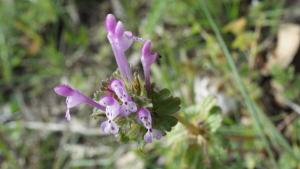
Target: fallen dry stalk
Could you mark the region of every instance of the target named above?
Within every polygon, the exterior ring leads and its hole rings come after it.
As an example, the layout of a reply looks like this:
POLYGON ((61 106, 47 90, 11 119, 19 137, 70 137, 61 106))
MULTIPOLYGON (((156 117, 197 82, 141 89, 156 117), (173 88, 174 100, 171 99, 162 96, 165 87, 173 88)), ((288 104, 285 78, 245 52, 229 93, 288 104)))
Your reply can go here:
MULTIPOLYGON (((34 121, 27 121, 25 122, 21 122, 22 127, 32 130, 39 130, 45 132, 70 132, 79 134, 83 135, 94 136, 99 136, 104 135, 100 130, 99 128, 88 128, 78 123, 66 123, 62 124, 56 123, 49 123, 34 121)), ((9 126, 13 128, 17 127, 19 125, 15 124, 18 122, 13 122, 9 123, 9 126)))

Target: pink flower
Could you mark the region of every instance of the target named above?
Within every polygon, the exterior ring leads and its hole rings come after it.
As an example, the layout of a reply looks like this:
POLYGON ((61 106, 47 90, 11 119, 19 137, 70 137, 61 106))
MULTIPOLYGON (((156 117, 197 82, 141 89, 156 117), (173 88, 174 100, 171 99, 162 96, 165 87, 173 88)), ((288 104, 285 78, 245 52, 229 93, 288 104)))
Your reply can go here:
POLYGON ((141 54, 142 52, 141 60, 144 72, 144 76, 145 80, 147 93, 149 94, 151 89, 150 74, 150 70, 151 66, 156 60, 158 56, 157 53, 153 53, 151 50, 151 41, 147 40, 142 47, 142 49, 141 54))
POLYGON ((152 128, 152 118, 149 110, 145 108, 141 108, 138 113, 138 118, 142 123, 147 130, 146 135, 145 133, 144 138, 145 142, 150 143, 152 143, 153 139, 153 138, 160 139, 162 136, 161 132, 158 130, 152 128))
POLYGON ((132 33, 125 30, 123 23, 120 21, 117 22, 115 18, 112 14, 108 14, 106 18, 106 23, 105 21, 107 33, 108 31, 107 37, 112 47, 113 52, 120 72, 123 77, 124 78, 128 80, 132 80, 132 76, 129 64, 125 56, 125 51, 131 46, 133 42, 132 38, 129 38, 129 35, 132 35, 132 33))
POLYGON ((100 99, 100 104, 106 108, 105 113, 106 111, 106 116, 108 120, 101 123, 100 127, 103 132, 107 134, 117 134, 119 130, 119 126, 113 121, 120 113, 121 112, 121 108, 117 100, 116 100, 111 96, 104 96, 104 97, 100 99))
POLYGON ((82 103, 84 103, 97 108, 101 110, 105 110, 105 108, 93 100, 86 96, 80 92, 74 89, 67 85, 63 85, 63 84, 55 87, 54 90, 57 94, 62 96, 67 97, 66 100, 67 110, 65 116, 68 121, 70 121, 71 118, 70 113, 70 108, 72 108, 78 106, 82 103))
POLYGON ((116 79, 112 81, 110 85, 111 88, 122 102, 122 107, 121 105, 122 113, 120 113, 124 116, 128 116, 132 113, 137 111, 137 107, 136 103, 135 103, 127 92, 125 87, 122 81, 116 79))
MULTIPOLYGON (((132 46, 133 42, 142 42, 143 44, 141 51, 141 60, 143 68, 145 80, 145 84, 148 97, 151 91, 150 72, 151 65, 156 61, 158 54, 151 51, 151 41, 146 41, 139 37, 134 36, 131 31, 126 31, 122 21, 117 21, 113 14, 108 14, 105 21, 105 25, 107 33, 107 37, 111 45, 119 71, 122 77, 118 79, 114 76, 111 77, 115 78, 109 82, 108 86, 104 86, 99 93, 103 93, 104 95, 98 102, 86 96, 79 91, 67 85, 59 85, 54 88, 54 91, 59 95, 66 97, 66 103, 67 109, 65 115, 67 120, 71 120, 70 109, 83 103, 104 111, 107 119, 100 124, 100 128, 104 134, 117 134, 119 131, 119 127, 116 122, 116 118, 122 118, 127 117, 133 113, 137 112, 138 123, 144 126, 147 130, 144 135, 145 142, 150 143, 152 142, 154 138, 159 139, 163 136, 159 130, 153 129, 152 118, 150 111, 143 107, 139 109, 140 105, 150 105, 150 104, 143 94, 141 95, 134 93, 130 95, 131 90, 127 92, 127 89, 131 89, 133 77, 130 66, 124 53, 132 46)), ((148 100, 152 100, 149 96, 148 100)), ((125 120, 131 118, 131 117, 125 119, 125 120)))
POLYGON ((150 130, 149 128, 144 136, 144 138, 145 142, 150 143, 152 143, 154 137, 155 138, 158 140, 161 139, 162 135, 160 131, 155 129, 150 128, 150 130))

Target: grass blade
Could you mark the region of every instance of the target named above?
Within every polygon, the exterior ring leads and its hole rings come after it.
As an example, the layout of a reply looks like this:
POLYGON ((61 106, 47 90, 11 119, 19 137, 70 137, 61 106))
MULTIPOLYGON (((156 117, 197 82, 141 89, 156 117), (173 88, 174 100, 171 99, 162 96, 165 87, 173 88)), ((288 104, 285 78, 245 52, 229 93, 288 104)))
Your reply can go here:
POLYGON ((228 47, 227 47, 223 38, 207 7, 206 2, 203 1, 205 0, 200 0, 201 2, 201 8, 203 11, 209 23, 215 34, 221 49, 224 53, 224 54, 232 72, 234 80, 237 85, 240 92, 245 101, 246 107, 250 113, 251 116, 254 121, 254 124, 257 131, 262 140, 265 145, 269 155, 271 158, 274 167, 276 167, 276 164, 274 156, 271 150, 271 146, 267 138, 267 133, 269 134, 270 140, 273 140, 280 145, 292 155, 296 160, 297 158, 295 154, 294 154, 292 149, 291 147, 282 135, 277 130, 272 123, 259 108, 256 104, 250 97, 242 81, 235 64, 232 56, 229 51, 228 47))

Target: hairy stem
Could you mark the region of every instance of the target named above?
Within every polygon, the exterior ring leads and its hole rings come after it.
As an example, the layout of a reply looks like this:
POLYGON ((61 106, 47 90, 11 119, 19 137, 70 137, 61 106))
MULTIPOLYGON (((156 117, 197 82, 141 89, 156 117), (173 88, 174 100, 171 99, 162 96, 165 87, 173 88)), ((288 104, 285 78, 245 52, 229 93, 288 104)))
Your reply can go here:
POLYGON ((183 126, 187 128, 190 133, 194 135, 201 135, 205 133, 204 129, 198 127, 194 125, 194 124, 190 122, 185 118, 182 115, 176 114, 174 116, 183 126))

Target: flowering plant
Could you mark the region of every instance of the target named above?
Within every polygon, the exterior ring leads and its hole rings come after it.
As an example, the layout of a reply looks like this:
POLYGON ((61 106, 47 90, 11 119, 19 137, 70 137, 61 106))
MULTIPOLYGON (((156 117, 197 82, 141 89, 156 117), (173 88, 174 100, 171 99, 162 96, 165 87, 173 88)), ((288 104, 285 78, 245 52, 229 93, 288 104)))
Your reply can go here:
POLYGON ((118 135, 122 141, 131 140, 140 140, 141 137, 144 137, 145 142, 150 143, 155 139, 159 139, 177 123, 177 119, 173 116, 180 108, 180 99, 172 96, 168 89, 164 89, 160 90, 155 84, 150 82, 150 69, 152 64, 154 64, 158 57, 158 54, 152 51, 151 45, 151 41, 134 36, 132 32, 126 31, 122 22, 117 20, 112 14, 108 14, 105 22, 108 39, 110 43, 118 66, 118 70, 112 74, 113 75, 101 83, 101 89, 96 92, 94 100, 68 85, 62 84, 55 87, 54 91, 59 95, 66 97, 67 110, 65 116, 67 120, 71 120, 70 109, 83 103, 92 106, 95 110, 92 115, 94 117, 99 117, 101 122, 100 127, 101 131, 106 134, 111 134, 118 135), (139 42, 143 43, 141 50, 141 61, 143 69, 144 81, 140 76, 140 72, 136 71, 132 73, 131 68, 125 56, 125 52, 131 47, 134 42, 139 42))

